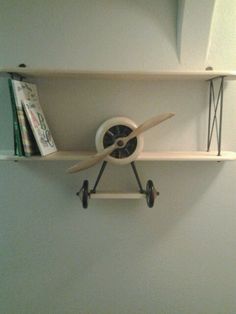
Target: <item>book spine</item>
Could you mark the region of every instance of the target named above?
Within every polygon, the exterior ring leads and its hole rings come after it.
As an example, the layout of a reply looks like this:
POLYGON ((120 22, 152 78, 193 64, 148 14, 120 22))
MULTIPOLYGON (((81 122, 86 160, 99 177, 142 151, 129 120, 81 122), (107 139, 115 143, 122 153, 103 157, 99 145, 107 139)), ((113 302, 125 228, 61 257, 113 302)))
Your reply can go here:
POLYGON ((19 156, 23 156, 25 155, 24 152, 22 140, 20 130, 18 118, 17 114, 15 101, 13 89, 11 79, 8 80, 9 83, 9 87, 11 99, 12 108, 13 118, 13 122, 14 140, 14 149, 15 155, 19 156))

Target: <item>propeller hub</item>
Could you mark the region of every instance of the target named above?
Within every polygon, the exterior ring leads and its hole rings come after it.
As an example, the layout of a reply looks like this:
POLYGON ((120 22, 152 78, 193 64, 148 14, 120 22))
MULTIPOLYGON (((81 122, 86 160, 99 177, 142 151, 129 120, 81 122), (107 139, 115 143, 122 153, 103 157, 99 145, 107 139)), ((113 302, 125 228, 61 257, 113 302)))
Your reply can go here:
POLYGON ((120 147, 120 148, 124 146, 124 141, 122 140, 118 140, 117 143, 118 147, 120 147))

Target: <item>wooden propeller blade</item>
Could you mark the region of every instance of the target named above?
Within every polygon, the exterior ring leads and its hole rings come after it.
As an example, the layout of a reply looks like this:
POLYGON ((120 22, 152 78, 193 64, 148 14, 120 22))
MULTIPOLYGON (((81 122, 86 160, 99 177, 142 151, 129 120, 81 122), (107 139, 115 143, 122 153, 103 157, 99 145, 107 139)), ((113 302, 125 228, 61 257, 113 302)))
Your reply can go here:
MULTIPOLYGON (((118 146, 119 139, 116 139, 116 142, 102 151, 91 157, 86 160, 82 161, 68 169, 68 173, 75 173, 86 169, 91 167, 99 162, 104 159, 114 151, 119 145, 118 146)), ((166 113, 152 118, 146 121, 139 126, 126 137, 122 137, 123 144, 122 147, 125 146, 128 141, 153 127, 166 120, 174 116, 174 113, 166 113)))
POLYGON ((82 161, 68 169, 67 173, 75 173, 88 168, 96 164, 112 153, 117 147, 117 144, 113 144, 102 151, 91 157, 86 160, 82 161))
POLYGON ((126 137, 122 140, 125 140, 126 143, 133 138, 148 130, 166 120, 174 116, 176 114, 172 113, 165 113, 154 117, 150 118, 139 126, 126 137))

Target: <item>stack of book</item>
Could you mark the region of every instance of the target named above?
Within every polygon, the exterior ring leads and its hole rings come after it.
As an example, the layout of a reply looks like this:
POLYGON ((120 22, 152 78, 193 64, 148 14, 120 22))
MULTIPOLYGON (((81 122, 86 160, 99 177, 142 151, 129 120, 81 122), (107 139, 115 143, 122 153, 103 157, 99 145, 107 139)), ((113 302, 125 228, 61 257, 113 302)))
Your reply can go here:
POLYGON ((9 80, 9 85, 11 98, 13 117, 14 143, 14 149, 15 155, 29 157, 33 155, 40 155, 44 156, 56 152, 57 149, 43 112, 40 104, 36 85, 31 83, 10 79, 9 80))

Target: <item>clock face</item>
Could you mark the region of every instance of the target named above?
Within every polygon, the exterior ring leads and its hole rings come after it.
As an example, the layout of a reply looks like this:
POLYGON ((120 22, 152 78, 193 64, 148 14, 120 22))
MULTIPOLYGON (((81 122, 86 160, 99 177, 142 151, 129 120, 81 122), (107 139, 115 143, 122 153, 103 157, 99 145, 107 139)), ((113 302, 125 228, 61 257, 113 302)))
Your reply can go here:
POLYGON ((106 159, 106 160, 115 164, 127 164, 135 160, 143 148, 143 139, 142 134, 132 139, 124 146, 123 145, 122 138, 127 137, 131 132, 137 128, 137 125, 133 121, 126 117, 116 117, 106 120, 98 129, 96 135, 96 147, 98 152, 102 151, 106 148, 112 145, 118 139, 120 139, 117 144, 120 142, 120 147, 113 151, 106 159))
MULTIPOLYGON (((106 148, 111 145, 114 144, 115 140, 119 138, 126 137, 132 132, 131 128, 125 125, 115 125, 108 129, 104 135, 103 140, 103 144, 104 148, 106 148)), ((137 138, 133 138, 123 147, 122 148, 118 148, 112 152, 111 156, 114 158, 120 159, 128 157, 132 155, 135 151, 137 147, 137 138)))

